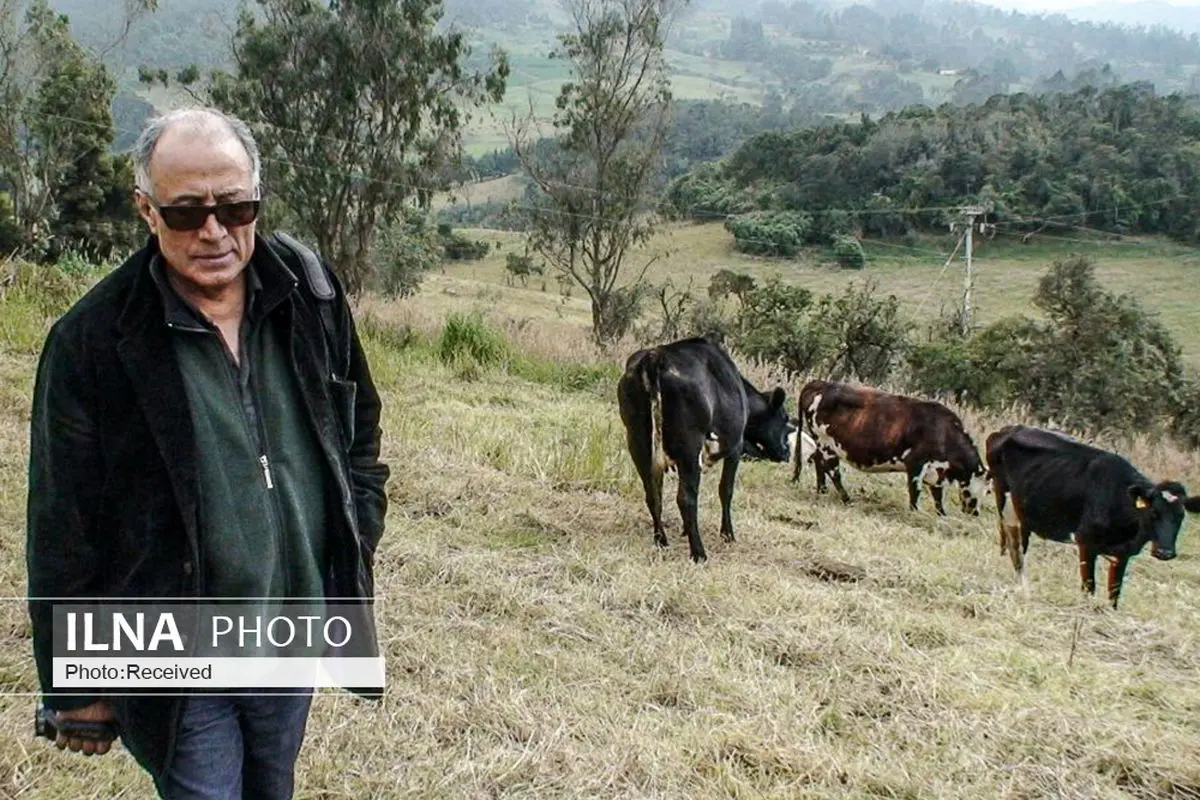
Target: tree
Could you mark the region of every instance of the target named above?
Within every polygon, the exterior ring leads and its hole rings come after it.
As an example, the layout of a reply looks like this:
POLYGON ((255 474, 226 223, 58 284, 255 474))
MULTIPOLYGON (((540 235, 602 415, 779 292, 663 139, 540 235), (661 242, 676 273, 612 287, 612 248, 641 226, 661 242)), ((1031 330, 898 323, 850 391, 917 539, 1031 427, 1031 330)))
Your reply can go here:
MULTIPOLYGON (((461 152, 461 131, 468 120, 469 108, 502 100, 508 73, 507 57, 497 50, 485 71, 470 71, 465 63, 471 51, 462 32, 436 29, 442 14, 441 0, 258 0, 258 11, 242 10, 233 41, 236 74, 214 71, 207 93, 214 104, 243 118, 253 130, 263 152, 265 183, 283 200, 334 267, 351 295, 362 291, 371 275, 371 251, 379 231, 387 230, 413 205, 426 206, 439 170, 461 152)), ((193 70, 177 77, 183 82, 198 77, 193 70)))
POLYGON ((532 213, 530 244, 550 266, 586 291, 591 303, 594 339, 601 344, 611 343, 627 332, 636 318, 641 298, 645 295, 644 272, 658 256, 650 255, 633 281, 617 286, 632 248, 647 241, 655 228, 648 192, 658 171, 669 120, 671 95, 663 53, 667 24, 683 0, 566 0, 575 30, 559 37, 560 46, 553 55, 570 63, 572 78, 561 87, 553 122, 558 145, 552 153, 539 158, 533 148, 532 119, 516 126, 512 143, 538 191, 537 210, 532 213))
POLYGON ((53 11, 45 0, 34 0, 18 23, 19 0, 0 0, 0 183, 8 190, 12 216, 6 225, 19 231, 15 241, 32 255, 52 259, 68 248, 93 257, 106 257, 136 241, 138 225, 129 197, 133 171, 128 158, 110 153, 114 134, 111 105, 117 86, 104 65, 72 38, 67 18, 53 11))
POLYGON ((1197 389, 1185 379, 1181 349, 1161 323, 1132 296, 1111 294, 1097 281, 1093 262, 1077 255, 1054 263, 1040 281, 1032 302, 1044 315, 1044 319, 1016 317, 999 320, 968 339, 937 342, 915 349, 910 360, 916 387, 928 392, 951 392, 960 399, 979 405, 1005 406, 1015 403, 1024 405, 1042 422, 1094 431, 1144 431, 1167 419, 1174 423, 1175 431, 1191 438, 1200 430, 1194 414, 1189 417, 1186 410, 1197 389))

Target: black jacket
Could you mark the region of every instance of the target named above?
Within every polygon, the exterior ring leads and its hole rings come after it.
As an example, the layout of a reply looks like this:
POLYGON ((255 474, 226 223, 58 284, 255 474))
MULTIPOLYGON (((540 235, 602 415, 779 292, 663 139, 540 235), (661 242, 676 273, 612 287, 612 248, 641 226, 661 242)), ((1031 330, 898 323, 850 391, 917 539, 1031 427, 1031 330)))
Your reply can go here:
MULTIPOLYGON (((32 405, 27 557, 34 652, 46 705, 58 709, 82 708, 99 697, 54 697, 51 687, 51 603, 35 598, 184 598, 205 596, 198 559, 196 448, 184 387, 165 322, 162 300, 148 269, 158 242, 155 237, 78 301, 51 329, 39 362, 32 405)), ((338 499, 342 511, 329 531, 326 597, 373 598, 373 555, 383 531, 389 470, 380 460, 380 402, 348 308, 335 278, 334 337, 350 359, 344 375, 335 374, 337 360, 324 334, 317 301, 298 276, 295 289, 270 313, 290 343, 290 360, 329 469, 331 497, 338 499)), ((116 712, 126 746, 151 773, 162 774, 171 754, 181 698, 165 696, 115 696, 107 698, 116 712)), ((255 259, 269 258, 301 277, 303 267, 256 236, 255 259)))

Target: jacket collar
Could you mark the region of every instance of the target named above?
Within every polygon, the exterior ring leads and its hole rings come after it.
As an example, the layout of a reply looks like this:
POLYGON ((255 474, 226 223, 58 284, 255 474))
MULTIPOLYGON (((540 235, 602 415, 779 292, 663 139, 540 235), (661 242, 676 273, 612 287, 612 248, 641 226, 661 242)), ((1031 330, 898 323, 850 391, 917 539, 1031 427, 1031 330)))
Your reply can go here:
MULTIPOLYGON (((167 278, 165 262, 155 236, 150 236, 145 247, 131 260, 136 262, 137 276, 125 310, 130 313, 126 323, 140 327, 151 323, 160 313, 153 307, 157 305, 161 310, 161 318, 166 324, 178 327, 212 329, 212 324, 194 305, 178 294, 167 278), (151 288, 157 295, 157 304, 152 298, 140 297, 151 288), (141 273, 148 273, 152 287, 147 287, 141 273), (139 309, 130 307, 140 303, 146 307, 139 309)), ((257 233, 254 253, 245 270, 247 285, 246 309, 249 319, 257 320, 269 313, 299 285, 294 274, 257 233)))

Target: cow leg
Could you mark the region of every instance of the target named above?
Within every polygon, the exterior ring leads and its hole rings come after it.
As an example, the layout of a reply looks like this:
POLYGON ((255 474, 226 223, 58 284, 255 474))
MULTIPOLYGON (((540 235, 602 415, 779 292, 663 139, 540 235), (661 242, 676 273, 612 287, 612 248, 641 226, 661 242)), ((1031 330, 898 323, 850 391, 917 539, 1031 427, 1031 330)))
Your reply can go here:
POLYGON ((1005 535, 1007 542, 1007 550, 1019 583, 1023 586, 1027 586, 1026 575, 1024 570, 1025 554, 1025 549, 1022 545, 1023 532, 1020 524, 1006 526, 1005 535))
POLYGON ((832 466, 829 470, 830 477, 844 504, 851 504, 851 499, 842 482, 842 470, 840 464, 840 458, 835 455, 826 462, 832 466))
POLYGON ((818 450, 813 459, 814 469, 816 476, 816 490, 818 494, 823 494, 827 492, 827 472, 828 466, 824 455, 818 450))
POLYGON ((697 458, 686 458, 678 462, 678 484, 677 503, 683 522, 684 532, 688 539, 691 557, 694 562, 699 563, 707 559, 700 535, 698 524, 698 498, 701 474, 697 458))
POLYGON ((735 541, 731 512, 732 500, 739 460, 735 454, 731 454, 724 461, 719 487, 719 496, 722 508, 721 535, 725 541, 731 542, 735 541))
POLYGON ((647 507, 651 516, 653 525, 653 533, 655 544, 660 547, 668 547, 668 541, 662 521, 662 493, 664 477, 664 470, 653 468, 647 473, 642 475, 647 507))
POLYGON ((929 489, 930 493, 933 498, 937 513, 941 516, 945 516, 946 514, 943 504, 943 497, 944 491, 942 486, 930 486, 929 489))
POLYGON ((918 509, 918 504, 921 487, 921 465, 909 465, 906 471, 910 510, 915 511, 918 509))
POLYGON ((1078 546, 1081 582, 1083 591, 1090 595, 1094 595, 1095 591, 1095 581, 1094 576, 1097 554, 1086 545, 1080 543, 1078 546))
POLYGON ((1129 560, 1128 556, 1117 556, 1110 564, 1108 575, 1108 598, 1114 610, 1117 608, 1126 569, 1129 560))
POLYGON ((996 495, 999 514, 999 523, 1001 555, 1008 554, 1017 575, 1018 580, 1022 587, 1027 587, 1026 576, 1024 569, 1024 557, 1027 552, 1030 534, 1021 521, 1020 513, 1015 500, 1006 492, 1001 492, 996 495))

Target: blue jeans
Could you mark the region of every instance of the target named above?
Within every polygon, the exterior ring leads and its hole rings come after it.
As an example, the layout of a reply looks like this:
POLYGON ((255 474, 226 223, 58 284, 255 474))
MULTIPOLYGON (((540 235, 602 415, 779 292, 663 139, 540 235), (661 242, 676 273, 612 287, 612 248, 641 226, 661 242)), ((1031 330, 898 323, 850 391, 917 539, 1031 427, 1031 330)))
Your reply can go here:
POLYGON ((157 784, 158 793, 168 800, 239 800, 243 797, 271 800, 292 798, 294 788, 294 767, 304 736, 312 695, 306 691, 302 694, 261 696, 245 693, 217 696, 191 696, 185 700, 173 757, 166 774, 157 784))

